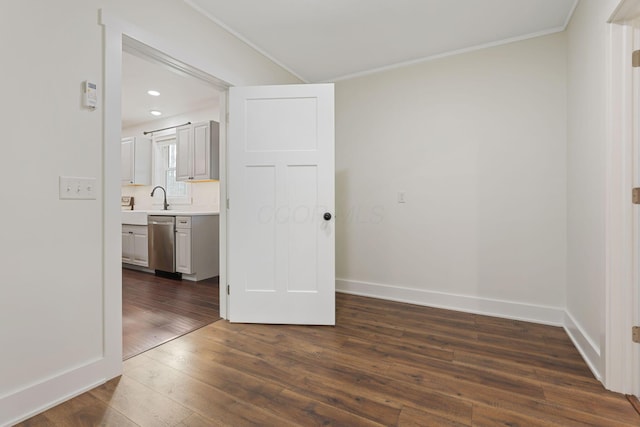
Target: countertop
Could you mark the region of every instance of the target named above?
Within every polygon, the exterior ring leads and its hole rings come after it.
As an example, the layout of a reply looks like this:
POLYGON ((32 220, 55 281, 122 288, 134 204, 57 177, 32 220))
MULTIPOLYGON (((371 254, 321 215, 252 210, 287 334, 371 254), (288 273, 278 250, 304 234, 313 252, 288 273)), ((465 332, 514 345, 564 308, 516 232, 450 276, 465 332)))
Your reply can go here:
POLYGON ((174 210, 123 210, 121 213, 121 223, 131 225, 147 225, 147 216, 151 215, 174 216, 192 216, 215 215, 219 215, 219 211, 196 211, 174 210))
POLYGON ((160 210, 138 211, 128 211, 131 212, 144 212, 148 215, 153 215, 176 216, 191 216, 212 215, 218 215, 220 211, 195 211, 173 210, 160 210))

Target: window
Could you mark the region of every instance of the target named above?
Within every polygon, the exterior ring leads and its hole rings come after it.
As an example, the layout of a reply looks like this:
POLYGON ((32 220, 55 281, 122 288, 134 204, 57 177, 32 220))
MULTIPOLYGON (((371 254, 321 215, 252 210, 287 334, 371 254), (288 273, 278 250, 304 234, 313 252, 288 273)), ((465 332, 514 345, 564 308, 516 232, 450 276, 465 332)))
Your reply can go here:
POLYGON ((172 204, 190 204, 189 186, 184 182, 180 181, 176 181, 176 156, 177 150, 175 134, 171 134, 163 136, 154 137, 155 155, 154 161, 155 167, 155 176, 154 185, 161 185, 166 189, 168 202, 172 204))

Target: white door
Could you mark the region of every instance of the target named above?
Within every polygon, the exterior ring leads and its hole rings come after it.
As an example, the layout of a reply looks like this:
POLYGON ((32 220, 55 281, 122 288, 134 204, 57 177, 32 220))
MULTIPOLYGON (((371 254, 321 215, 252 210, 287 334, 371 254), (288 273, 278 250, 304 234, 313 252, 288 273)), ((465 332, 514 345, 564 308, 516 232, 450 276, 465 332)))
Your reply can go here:
POLYGON ((231 87, 229 93, 228 160, 228 282, 230 287, 228 318, 233 322, 335 325, 335 234, 334 203, 334 89, 333 84, 247 87, 231 87))

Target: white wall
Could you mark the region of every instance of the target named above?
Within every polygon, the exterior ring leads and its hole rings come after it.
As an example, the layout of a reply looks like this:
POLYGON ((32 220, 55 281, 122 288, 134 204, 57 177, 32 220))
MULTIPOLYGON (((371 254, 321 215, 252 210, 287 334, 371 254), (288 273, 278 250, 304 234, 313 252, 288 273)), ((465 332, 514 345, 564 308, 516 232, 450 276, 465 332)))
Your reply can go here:
MULTIPOLYGON (((219 121, 220 108, 215 107, 188 112, 175 116, 152 121, 143 124, 122 129, 122 137, 151 137, 151 135, 144 136, 144 132, 173 126, 189 122, 194 123, 210 120, 219 121)), ((214 182, 205 182, 187 183, 190 189, 191 201, 190 205, 181 205, 179 210, 196 211, 218 211, 220 189, 218 180, 214 182)), ((153 198, 149 196, 153 186, 136 186, 122 185, 122 196, 134 196, 134 210, 143 210, 162 209, 162 193, 153 198)))
POLYGON ((219 77, 233 84, 274 84, 299 81, 295 78, 179 1, 171 0, 27 0, 3 1, 0 16, 0 50, 3 54, 3 69, 0 79, 0 111, 4 132, 2 179, 3 219, 6 225, 2 240, 4 249, 0 264, 3 273, 0 305, 0 426, 19 419, 106 379, 102 365, 104 330, 103 320, 104 292, 102 280, 103 228, 102 180, 103 126, 102 106, 93 112, 81 108, 81 82, 87 79, 95 80, 103 91, 103 27, 99 26, 98 9, 105 6, 114 14, 183 51, 201 57, 204 64, 220 71, 219 77), (89 201, 62 201, 58 199, 58 179, 60 175, 96 177, 98 181, 98 199, 89 201))
POLYGON ((342 290, 426 304, 559 324, 565 301, 566 263, 566 34, 560 33, 339 82, 336 89, 337 249, 338 288, 342 290), (397 192, 406 191, 406 204, 397 203, 397 192))
POLYGON ((605 252, 606 154, 606 93, 607 87, 606 62, 608 35, 607 20, 618 4, 619 0, 595 1, 582 1, 579 4, 567 29, 568 51, 568 115, 567 208, 568 221, 567 236, 568 248, 567 267, 567 311, 569 315, 569 328, 585 356, 597 372, 601 370, 601 348, 604 344, 605 334, 605 252))
MULTIPOLYGON (((97 26, 95 1, 58 1, 4 1, 0 18, 0 46, 5 62, 0 80, 0 115, 3 121, 6 152, 0 174, 3 182, 2 199, 12 207, 3 211, 2 218, 9 225, 3 234, 2 293, 0 300, 0 396, 5 396, 43 380, 100 358, 102 354, 101 252, 100 189, 97 201, 58 201, 58 175, 100 177, 102 135, 100 112, 91 112, 81 108, 81 82, 87 79, 98 81, 101 77, 101 29, 97 26)), ((5 419, 0 405, 0 426, 5 419)))

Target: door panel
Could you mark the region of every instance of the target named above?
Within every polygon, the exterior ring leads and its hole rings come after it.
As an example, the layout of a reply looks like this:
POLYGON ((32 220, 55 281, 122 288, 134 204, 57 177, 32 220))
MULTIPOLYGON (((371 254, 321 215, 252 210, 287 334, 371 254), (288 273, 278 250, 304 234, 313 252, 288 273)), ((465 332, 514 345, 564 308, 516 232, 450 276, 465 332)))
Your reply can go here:
POLYGON ((318 229, 323 219, 318 209, 312 210, 311 208, 316 205, 318 198, 317 189, 318 185, 317 166, 288 166, 286 179, 288 191, 287 198, 289 209, 286 213, 289 217, 289 238, 287 244, 287 248, 289 256, 288 271, 288 279, 289 291, 318 291, 318 229))
POLYGON ((306 150, 314 150, 317 145, 317 99, 312 97, 308 98, 302 97, 294 97, 278 99, 247 99, 245 103, 247 123, 252 125, 247 129, 246 142, 246 151, 268 151, 291 150, 295 151, 306 150), (272 125, 285 116, 289 122, 286 127, 272 125))
POLYGON ((233 211, 244 217, 244 234, 239 238, 243 239, 241 249, 251 261, 251 268, 246 271, 245 285, 246 291, 259 291, 272 292, 276 290, 276 276, 275 272, 277 251, 276 226, 273 207, 276 202, 276 170, 273 165, 265 166, 252 166, 248 165, 245 170, 243 193, 252 196, 246 198, 246 212, 233 211))
POLYGON ((176 147, 177 151, 176 156, 176 180, 185 181, 190 178, 192 171, 192 164, 193 154, 191 151, 192 144, 190 143, 191 133, 191 129, 190 124, 176 128, 176 147))
POLYGON ((229 159, 228 184, 229 193, 228 242, 229 267, 228 280, 230 286, 229 319, 235 322, 321 324, 335 324, 335 248, 334 219, 324 220, 324 212, 334 214, 334 101, 333 84, 230 88, 229 108, 230 114, 228 144, 229 159))
POLYGON ((194 179, 209 179, 210 163, 209 165, 210 158, 210 154, 209 152, 211 143, 210 140, 210 126, 209 122, 194 124, 193 131, 193 173, 194 179))
POLYGON ((134 263, 139 265, 148 266, 148 238, 146 233, 135 232, 132 236, 133 236, 133 259, 134 263))

